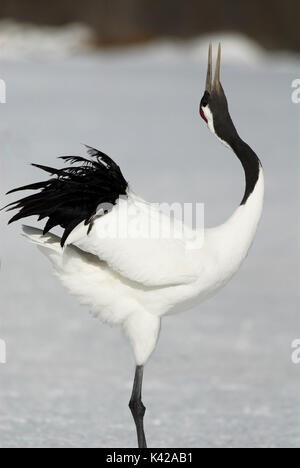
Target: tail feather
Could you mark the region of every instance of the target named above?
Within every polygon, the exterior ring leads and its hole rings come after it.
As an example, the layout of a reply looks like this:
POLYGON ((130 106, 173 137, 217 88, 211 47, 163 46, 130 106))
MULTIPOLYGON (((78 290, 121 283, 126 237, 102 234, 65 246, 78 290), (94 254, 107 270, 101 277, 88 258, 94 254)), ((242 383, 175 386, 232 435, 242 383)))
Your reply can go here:
POLYGON ((69 245, 65 247, 61 247, 61 238, 51 233, 44 234, 42 230, 34 227, 23 225, 22 227, 24 236, 32 243, 36 245, 39 249, 53 264, 56 270, 63 270, 66 272, 70 266, 74 268, 74 262, 76 262, 78 267, 82 268, 83 264, 88 265, 93 265, 99 267, 101 263, 97 257, 91 254, 87 253, 72 245, 69 245))
POLYGON ((23 225, 22 228, 24 235, 24 237, 28 238, 30 241, 39 245, 47 245, 47 247, 58 251, 63 252, 63 248, 60 245, 60 241, 61 241, 60 237, 57 236, 51 233, 48 233, 44 235, 43 231, 40 229, 29 226, 23 225))

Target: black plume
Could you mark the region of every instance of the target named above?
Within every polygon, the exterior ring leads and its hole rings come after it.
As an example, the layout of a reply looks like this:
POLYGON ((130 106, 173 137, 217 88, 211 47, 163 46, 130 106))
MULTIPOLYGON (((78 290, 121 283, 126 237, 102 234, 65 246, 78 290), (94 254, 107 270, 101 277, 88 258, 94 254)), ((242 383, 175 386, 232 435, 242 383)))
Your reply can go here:
POLYGON ((37 215, 39 220, 49 218, 44 229, 44 235, 56 226, 60 226, 65 230, 61 242, 62 248, 69 235, 76 226, 84 221, 86 225, 90 225, 88 229, 92 229, 93 218, 100 204, 113 206, 121 195, 126 195, 128 186, 119 167, 109 156, 91 147, 87 147, 89 156, 94 159, 88 159, 77 156, 65 156, 61 158, 72 166, 60 169, 34 164, 32 165, 51 174, 51 178, 45 181, 32 184, 11 190, 8 194, 24 190, 40 190, 39 192, 16 201, 6 206, 7 211, 18 210, 17 214, 9 220, 9 224, 20 219, 35 215, 37 215))

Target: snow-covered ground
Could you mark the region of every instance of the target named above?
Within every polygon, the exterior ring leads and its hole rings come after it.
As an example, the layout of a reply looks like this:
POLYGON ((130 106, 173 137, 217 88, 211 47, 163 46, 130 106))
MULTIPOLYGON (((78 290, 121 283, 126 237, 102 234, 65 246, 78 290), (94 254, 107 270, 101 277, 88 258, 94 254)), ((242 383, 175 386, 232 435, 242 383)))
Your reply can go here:
MULTIPOLYGON (((149 445, 153 447, 298 447, 300 442, 300 404, 299 397, 300 367, 291 363, 291 341, 300 337, 299 316, 299 141, 300 106, 291 102, 291 81, 299 77, 300 61, 295 57, 271 57, 245 39, 224 39, 222 80, 230 105, 232 116, 241 134, 259 154, 265 168, 266 196, 264 215, 251 253, 239 274, 221 293, 195 310, 165 319, 158 347, 145 371, 144 400, 147 407, 146 424, 149 445)), ((1 57, 0 77, 7 83, 7 104, 0 106, 1 194, 13 187, 40 179, 40 171, 29 166, 30 161, 53 165, 57 155, 81 153, 82 142, 103 149, 118 161, 135 191, 151 201, 205 201, 207 226, 215 225, 225 220, 239 203, 243 189, 243 176, 238 160, 211 135, 198 115, 198 105, 204 87, 207 39, 189 45, 164 43, 122 51, 80 54, 59 61, 47 56, 40 60, 1 57)), ((120 331, 100 324, 64 290, 50 272, 50 266, 44 257, 20 235, 20 225, 6 226, 8 215, 1 214, 1 287, 0 337, 7 342, 7 365, 0 365, 0 447, 134 447, 136 442, 133 422, 127 406, 131 389, 134 367, 131 351, 120 331)))

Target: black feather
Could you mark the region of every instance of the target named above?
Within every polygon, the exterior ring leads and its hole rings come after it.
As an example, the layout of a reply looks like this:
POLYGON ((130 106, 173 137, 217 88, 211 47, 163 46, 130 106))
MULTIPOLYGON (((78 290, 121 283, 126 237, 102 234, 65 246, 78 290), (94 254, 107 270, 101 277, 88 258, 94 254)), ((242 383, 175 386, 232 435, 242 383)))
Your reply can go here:
POLYGON ((68 237, 75 227, 82 222, 89 226, 88 233, 92 228, 95 214, 100 203, 113 206, 121 195, 126 195, 128 185, 118 165, 107 155, 91 147, 87 147, 89 156, 94 159, 88 159, 77 156, 61 156, 65 163, 70 163, 71 166, 59 169, 37 164, 32 165, 53 175, 49 180, 23 186, 10 191, 8 194, 24 190, 40 190, 36 193, 18 200, 6 206, 7 210, 20 210, 15 216, 9 220, 9 224, 20 219, 35 215, 40 219, 49 218, 44 228, 44 235, 56 226, 60 226, 65 230, 60 243, 63 247, 68 237))
POLYGON ((50 182, 46 181, 43 181, 45 182, 42 182, 31 184, 14 189, 9 191, 6 195, 8 195, 14 193, 18 191, 25 190, 36 190, 42 188, 43 188, 50 182))
POLYGON ((58 175, 61 171, 61 170, 53 168, 46 166, 41 165, 33 163, 31 165, 34 167, 38 168, 42 170, 51 174, 58 175))

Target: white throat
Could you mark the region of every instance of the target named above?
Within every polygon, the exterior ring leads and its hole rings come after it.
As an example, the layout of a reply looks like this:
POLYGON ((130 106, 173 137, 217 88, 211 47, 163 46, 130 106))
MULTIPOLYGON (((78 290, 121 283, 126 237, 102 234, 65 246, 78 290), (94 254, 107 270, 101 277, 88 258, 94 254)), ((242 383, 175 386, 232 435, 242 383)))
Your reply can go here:
POLYGON ((226 147, 231 149, 229 144, 218 136, 215 131, 214 125, 212 112, 210 110, 208 105, 204 107, 202 107, 202 109, 207 120, 207 123, 208 127, 210 130, 226 147))

